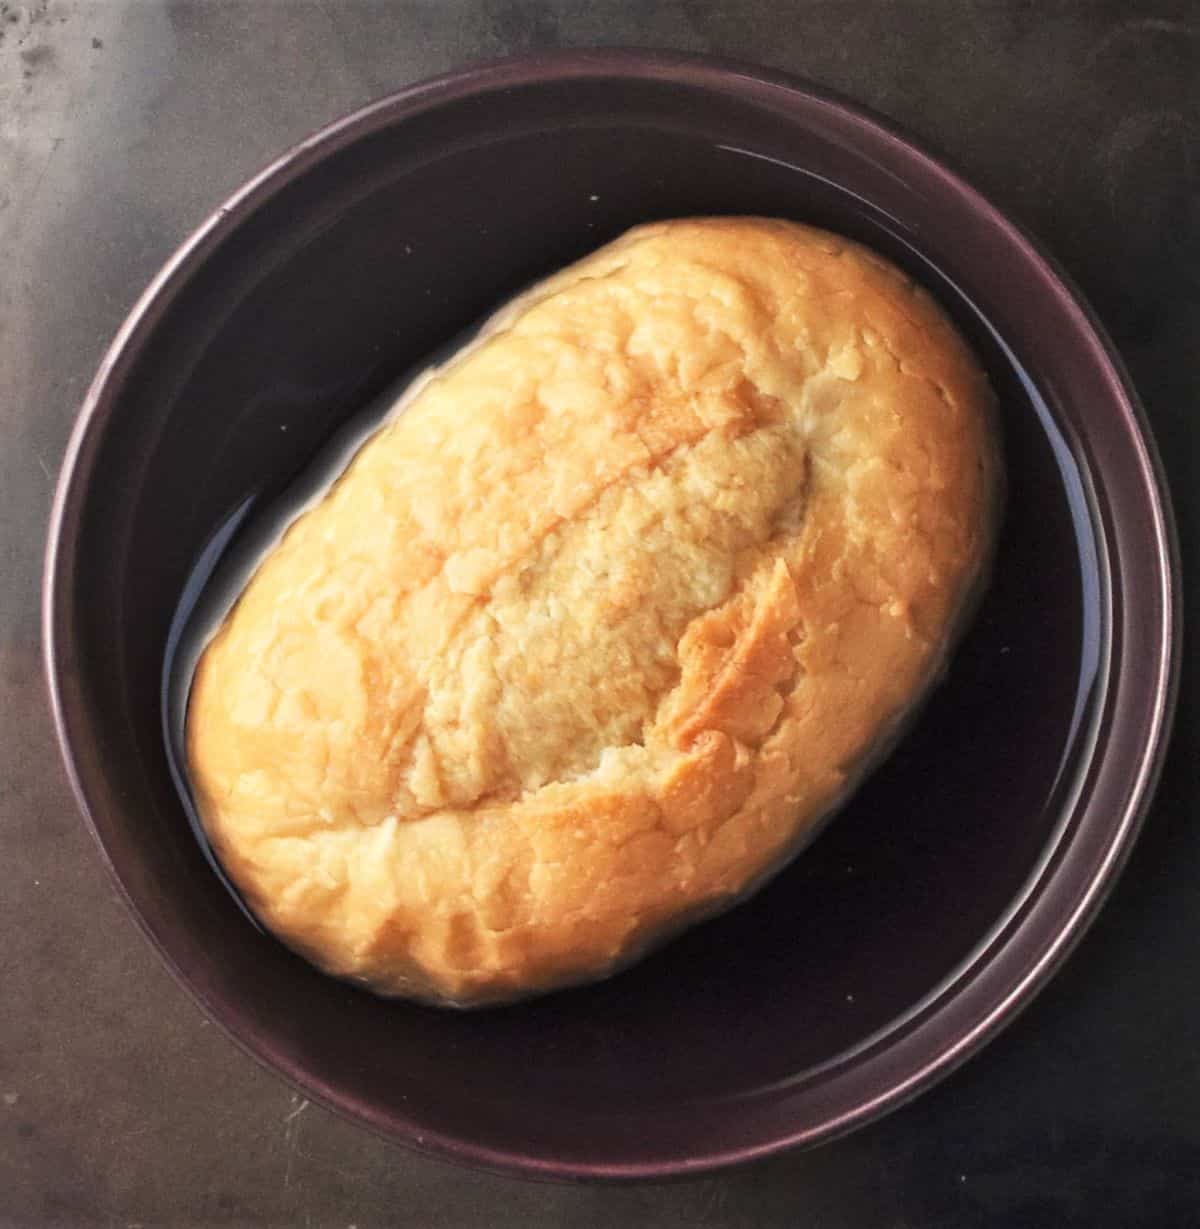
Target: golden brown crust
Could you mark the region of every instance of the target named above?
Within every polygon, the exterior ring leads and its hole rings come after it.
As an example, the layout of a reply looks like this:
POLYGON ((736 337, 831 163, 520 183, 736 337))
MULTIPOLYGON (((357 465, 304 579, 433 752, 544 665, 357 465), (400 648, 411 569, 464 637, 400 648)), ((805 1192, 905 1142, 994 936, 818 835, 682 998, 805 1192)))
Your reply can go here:
POLYGON ((834 805, 936 672, 989 554, 998 476, 984 379, 964 344, 929 297, 879 258, 844 240, 785 221, 711 218, 642 226, 511 303, 367 442, 324 499, 299 517, 264 560, 198 663, 188 714, 188 757, 199 810, 220 858, 256 913, 287 942, 333 973, 363 980, 380 991, 466 1004, 509 998, 606 973, 686 921, 723 906, 778 864, 834 805))

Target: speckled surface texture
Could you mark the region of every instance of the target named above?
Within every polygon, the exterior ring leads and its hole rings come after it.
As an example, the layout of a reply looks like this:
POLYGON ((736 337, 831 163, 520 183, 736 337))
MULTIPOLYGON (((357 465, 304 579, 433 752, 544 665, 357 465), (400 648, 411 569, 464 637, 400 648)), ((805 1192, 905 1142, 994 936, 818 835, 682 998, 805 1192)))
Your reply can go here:
POLYGON ((1118 344, 1147 405, 1177 497, 1188 598, 1198 599, 1196 394, 1200 384, 1200 27, 1194 5, 939 0, 784 3, 780 0, 335 3, 0 2, 0 818, 0 1225, 612 1226, 938 1226, 1185 1225, 1200 1216, 1200 986, 1193 974, 1200 882, 1194 653, 1187 657, 1176 740, 1147 829, 1109 906, 1064 971, 1009 1031, 960 1072, 910 1107, 840 1143, 717 1178, 619 1189, 543 1186, 463 1171, 396 1150, 302 1101, 208 1026, 129 921, 77 815, 60 767, 43 695, 38 642, 38 581, 50 490, 76 407, 101 353, 134 297, 183 236, 245 176, 314 127, 392 88, 476 58, 558 45, 649 44, 738 56, 794 71, 857 97, 910 127, 1043 238, 1089 295, 1118 344))

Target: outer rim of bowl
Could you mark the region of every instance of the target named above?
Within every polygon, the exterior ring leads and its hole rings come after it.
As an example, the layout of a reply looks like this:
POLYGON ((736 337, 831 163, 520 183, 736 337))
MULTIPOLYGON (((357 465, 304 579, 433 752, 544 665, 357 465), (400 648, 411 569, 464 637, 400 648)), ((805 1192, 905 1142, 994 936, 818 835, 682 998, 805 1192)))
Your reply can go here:
POLYGON ((42 592, 42 629, 44 664, 57 740, 76 802, 121 898, 178 983, 245 1053, 320 1104, 397 1144, 495 1172, 551 1180, 668 1178, 705 1173, 838 1137, 893 1110, 945 1077, 1014 1019, 1062 964, 1107 898, 1136 838, 1163 765, 1175 707, 1181 663, 1182 602, 1178 540, 1164 472, 1145 413, 1118 352, 1078 288, 1040 244, 991 203, 941 157, 934 157, 899 125, 834 92, 792 75, 725 58, 655 50, 614 48, 546 53, 474 64, 401 89, 324 126, 282 154, 219 205, 180 245, 134 304, 114 337, 83 400, 66 449, 49 519, 42 592), (551 81, 620 78, 665 81, 722 92, 765 88, 829 110, 902 150, 906 158, 920 163, 1031 259, 1063 307, 1076 316, 1137 444, 1135 463, 1148 497, 1154 540, 1152 566, 1159 580, 1162 613, 1154 671, 1154 710, 1131 770, 1128 801, 1110 825, 1103 858, 1073 910, 1061 920, 1037 958, 1020 969, 1008 992, 993 1003, 977 1023, 855 1109, 752 1145, 663 1160, 589 1163, 528 1155, 429 1132, 416 1122, 374 1114, 242 1034, 237 1009, 212 1001, 194 985, 132 899, 98 829, 86 784, 76 766, 71 717, 60 683, 68 652, 60 631, 70 555, 79 531, 82 498, 81 473, 114 408, 107 394, 164 305, 210 251, 252 211, 315 162, 375 128, 453 100, 508 87, 551 81))

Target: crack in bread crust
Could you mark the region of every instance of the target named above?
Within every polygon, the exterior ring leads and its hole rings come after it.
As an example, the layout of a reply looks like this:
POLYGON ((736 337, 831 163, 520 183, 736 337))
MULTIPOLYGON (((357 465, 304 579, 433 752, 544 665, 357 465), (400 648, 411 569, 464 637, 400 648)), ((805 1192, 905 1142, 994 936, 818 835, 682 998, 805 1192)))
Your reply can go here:
POLYGON ((961 340, 925 293, 876 256, 823 232, 763 219, 704 219, 642 226, 501 309, 474 344, 440 370, 362 448, 324 498, 301 515, 260 566, 197 666, 188 718, 189 765, 201 814, 218 854, 255 911, 283 938, 325 968, 388 992, 461 1003, 495 1001, 606 973, 685 921, 737 896, 813 827, 939 667, 990 552, 999 472, 985 380, 961 340))

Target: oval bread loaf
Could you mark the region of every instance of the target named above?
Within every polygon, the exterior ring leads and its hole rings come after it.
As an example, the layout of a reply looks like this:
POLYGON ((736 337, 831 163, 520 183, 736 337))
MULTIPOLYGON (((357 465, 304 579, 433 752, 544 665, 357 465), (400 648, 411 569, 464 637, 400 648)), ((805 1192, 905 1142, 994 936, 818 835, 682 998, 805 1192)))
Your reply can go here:
POLYGON ((420 384, 266 556, 199 660, 190 695, 186 751, 199 813, 219 857, 252 910, 283 940, 323 968, 384 992, 462 1006, 504 1000, 606 974, 689 922, 726 906, 780 865, 857 781, 937 674, 988 563, 999 479, 987 384, 966 346, 930 298, 880 258, 846 240, 784 221, 723 218, 643 225, 521 296, 493 317, 474 342, 420 384))

